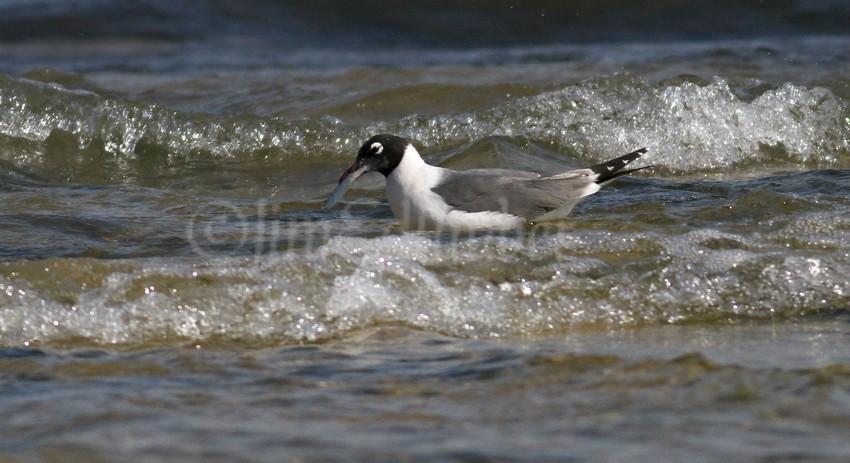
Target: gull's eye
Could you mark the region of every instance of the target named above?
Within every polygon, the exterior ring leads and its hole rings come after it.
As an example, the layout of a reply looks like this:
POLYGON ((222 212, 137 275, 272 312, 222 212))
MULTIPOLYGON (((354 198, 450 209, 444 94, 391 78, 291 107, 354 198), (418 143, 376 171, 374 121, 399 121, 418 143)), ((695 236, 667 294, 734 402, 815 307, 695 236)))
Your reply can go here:
POLYGON ((370 154, 374 155, 378 155, 382 153, 383 149, 384 149, 382 144, 378 142, 374 142, 370 147, 370 154))

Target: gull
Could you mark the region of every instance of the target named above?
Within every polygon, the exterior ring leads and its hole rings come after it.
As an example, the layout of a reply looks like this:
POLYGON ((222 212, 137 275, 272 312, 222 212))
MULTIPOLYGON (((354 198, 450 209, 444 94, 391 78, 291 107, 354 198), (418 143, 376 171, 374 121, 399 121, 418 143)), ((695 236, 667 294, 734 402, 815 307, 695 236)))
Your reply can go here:
POLYGON ((647 151, 642 148, 606 162, 549 176, 527 171, 489 168, 458 171, 427 164, 412 144, 404 138, 388 134, 380 134, 372 137, 362 145, 352 166, 342 173, 338 185, 326 201, 325 208, 333 206, 357 178, 368 172, 379 172, 386 177, 386 195, 391 209, 404 230, 470 231, 481 230, 503 230, 522 227, 527 224, 564 218, 584 198, 599 191, 601 187, 616 178, 651 166, 623 170, 647 151))

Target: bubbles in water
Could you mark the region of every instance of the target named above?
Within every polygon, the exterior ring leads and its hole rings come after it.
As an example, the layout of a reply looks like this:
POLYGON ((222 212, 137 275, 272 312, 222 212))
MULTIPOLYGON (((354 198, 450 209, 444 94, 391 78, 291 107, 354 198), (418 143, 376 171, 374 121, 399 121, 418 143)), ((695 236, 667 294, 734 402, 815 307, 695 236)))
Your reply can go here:
POLYGON ((548 335, 583 326, 611 326, 689 322, 744 317, 795 317, 824 308, 845 307, 850 301, 850 285, 844 276, 850 272, 850 257, 830 252, 795 254, 760 239, 704 228, 679 235, 657 235, 653 232, 619 232, 590 230, 532 236, 481 236, 448 243, 433 235, 411 234, 373 238, 338 237, 313 250, 236 258, 210 258, 205 263, 159 258, 88 262, 85 281, 69 272, 68 261, 5 263, 0 271, 0 344, 11 346, 37 342, 50 343, 81 339, 88 343, 136 346, 178 341, 197 343, 222 342, 296 343, 334 338, 375 325, 400 325, 462 337, 516 337, 548 335), (10 275, 9 268, 25 273, 50 264, 54 283, 29 288, 25 279, 10 275))
POLYGON ((43 143, 55 130, 73 135, 81 149, 98 141, 108 155, 132 157, 141 143, 158 148, 175 157, 203 151, 219 157, 239 157, 271 152, 286 157, 350 154, 362 140, 377 132, 394 132, 410 138, 427 147, 463 144, 493 136, 521 137, 542 141, 598 159, 645 146, 651 151, 653 163, 679 173, 720 170, 733 165, 782 163, 783 158, 825 166, 845 162, 850 150, 850 112, 846 103, 827 90, 786 84, 767 91, 751 100, 740 98, 726 80, 717 77, 709 83, 672 82, 653 85, 637 77, 627 74, 595 79, 529 97, 508 101, 485 111, 432 116, 410 115, 399 121, 390 121, 356 129, 333 117, 297 121, 241 115, 211 115, 175 112, 152 104, 134 103, 21 79, 1 77, 3 89, 0 95, 0 134, 43 143))
POLYGON ((507 103, 488 112, 423 119, 415 116, 402 121, 400 132, 427 145, 466 141, 496 135, 523 137, 552 142, 580 153, 603 153, 602 157, 646 146, 649 150, 651 162, 675 172, 709 171, 757 161, 764 163, 775 162, 776 151, 798 162, 815 162, 828 165, 850 155, 850 127, 845 122, 848 115, 848 105, 826 89, 818 88, 809 89, 789 84, 767 91, 752 101, 745 101, 734 94, 727 81, 717 78, 705 85, 688 82, 671 85, 652 85, 634 76, 620 75, 595 80, 507 103))

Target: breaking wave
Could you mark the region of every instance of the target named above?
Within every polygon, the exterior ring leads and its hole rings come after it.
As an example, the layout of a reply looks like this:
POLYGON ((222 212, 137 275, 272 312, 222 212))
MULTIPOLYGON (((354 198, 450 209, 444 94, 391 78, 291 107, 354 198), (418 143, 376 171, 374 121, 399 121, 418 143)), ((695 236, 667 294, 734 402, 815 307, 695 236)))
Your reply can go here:
POLYGON ((156 154, 177 160, 199 154, 228 159, 263 158, 281 162, 289 159, 348 158, 364 139, 376 132, 393 132, 411 138, 427 150, 450 149, 492 136, 508 136, 521 146, 523 139, 544 143, 554 152, 564 151, 578 157, 598 159, 641 146, 649 147, 653 162, 672 174, 726 172, 729 168, 755 166, 771 169, 805 166, 810 168, 841 167, 850 164, 850 111, 847 103, 825 88, 809 88, 790 84, 755 92, 744 84, 733 85, 720 77, 705 83, 684 76, 654 84, 628 74, 590 80, 532 96, 514 99, 486 110, 433 116, 417 115, 357 127, 331 115, 316 119, 296 120, 240 114, 224 115, 177 112, 156 104, 140 103, 26 79, 0 76, 0 141, 6 148, 1 155, 20 167, 45 165, 55 158, 63 164, 83 164, 99 157, 113 160, 119 174, 132 175, 131 161, 156 154))

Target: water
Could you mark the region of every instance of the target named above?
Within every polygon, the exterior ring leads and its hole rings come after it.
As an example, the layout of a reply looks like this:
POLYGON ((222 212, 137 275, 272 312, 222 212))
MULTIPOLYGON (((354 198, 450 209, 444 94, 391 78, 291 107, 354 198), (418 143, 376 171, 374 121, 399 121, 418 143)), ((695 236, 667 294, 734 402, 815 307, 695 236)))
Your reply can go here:
POLYGON ((353 11, 345 2, 315 2, 311 8, 284 2, 41 2, 0 2, 0 417, 0 461, 591 461, 844 460, 850 455, 850 92, 850 43, 845 2, 656 3, 653 11, 618 0, 578 8, 545 2, 409 6, 407 23, 396 20, 395 3, 370 2, 353 11), (378 131, 410 137, 429 162, 453 168, 504 167, 550 172, 596 163, 644 146, 653 169, 619 180, 579 205, 569 220, 498 234, 402 233, 384 199, 381 178, 364 177, 332 211, 320 207, 364 140, 378 131))

